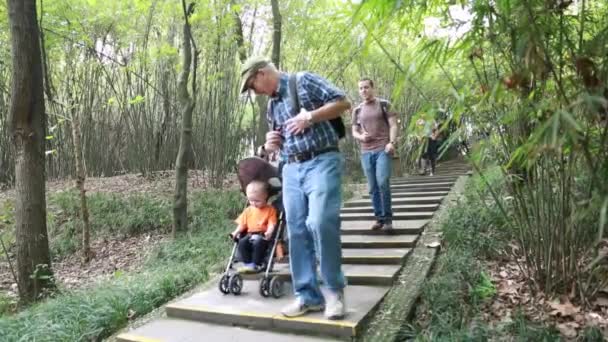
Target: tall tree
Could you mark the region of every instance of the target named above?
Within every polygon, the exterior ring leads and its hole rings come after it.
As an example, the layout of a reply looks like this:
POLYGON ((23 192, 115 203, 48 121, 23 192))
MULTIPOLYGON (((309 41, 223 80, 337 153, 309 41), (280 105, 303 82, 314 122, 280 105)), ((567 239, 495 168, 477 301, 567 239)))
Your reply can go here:
POLYGON ((273 38, 272 45, 273 43, 272 54, 271 59, 273 63, 278 68, 280 68, 280 61, 281 39, 282 33, 281 29, 282 23, 282 18, 280 12, 278 0, 271 0, 271 5, 273 17, 273 38))
POLYGON ((46 221, 45 170, 44 144, 45 140, 45 110, 43 92, 43 80, 41 54, 35 0, 8 0, 9 18, 11 38, 12 72, 12 89, 10 111, 11 132, 15 155, 15 187, 16 191, 15 208, 15 226, 16 231, 18 283, 22 302, 28 302, 37 299, 42 290, 52 285, 51 268, 46 221))
POLYGON ((72 117, 72 130, 75 166, 76 170, 76 187, 80 195, 80 209, 82 221, 82 257, 83 261, 88 263, 92 257, 92 252, 90 246, 90 228, 89 215, 85 185, 86 177, 86 172, 83 160, 83 150, 81 141, 82 134, 80 120, 80 113, 76 108, 76 104, 71 103, 72 117))
POLYGON ((187 7, 186 6, 185 0, 181 0, 184 13, 183 40, 182 48, 183 58, 183 67, 178 80, 178 95, 182 110, 182 129, 180 137, 180 144, 178 154, 176 161, 176 185, 173 212, 174 219, 173 226, 173 237, 179 231, 183 231, 187 230, 187 193, 188 157, 192 155, 191 151, 192 145, 192 116, 196 103, 196 73, 198 52, 192 36, 189 18, 194 10, 194 2, 187 7), (192 69, 192 96, 188 91, 188 81, 192 69), (194 49, 194 59, 192 55, 194 49))
MULTIPOLYGON (((272 54, 270 58, 277 68, 280 68, 280 57, 282 29, 282 18, 280 12, 278 0, 271 0, 271 6, 273 18, 272 54)), ((255 145, 258 146, 264 142, 265 138, 265 134, 268 128, 267 125, 266 115, 268 100, 265 96, 256 96, 256 102, 258 106, 259 116, 255 145)))

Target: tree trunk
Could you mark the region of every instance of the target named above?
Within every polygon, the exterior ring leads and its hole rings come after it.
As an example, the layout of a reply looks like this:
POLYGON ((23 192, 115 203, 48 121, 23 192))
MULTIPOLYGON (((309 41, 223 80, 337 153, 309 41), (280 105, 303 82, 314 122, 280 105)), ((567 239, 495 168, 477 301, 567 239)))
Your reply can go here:
POLYGON ((15 206, 15 223, 17 254, 17 268, 20 297, 23 302, 29 302, 38 299, 43 290, 53 286, 46 221, 45 176, 45 158, 44 154, 45 134, 45 114, 41 57, 35 0, 8 0, 8 4, 12 51, 12 88, 10 112, 12 137, 15 154, 16 195, 15 206))
MULTIPOLYGON (((156 135, 155 154, 155 164, 156 166, 160 165, 160 155, 168 124, 171 119, 171 104, 169 96, 169 86, 171 67, 171 63, 174 59, 166 56, 161 63, 162 72, 161 87, 163 113, 163 117, 161 125, 156 135)), ((172 23, 167 36, 167 41, 170 46, 173 46, 173 42, 175 33, 174 25, 172 23)))
POLYGON ((255 98, 258 109, 259 117, 258 115, 257 132, 255 138, 255 148, 263 144, 264 144, 266 132, 270 129, 272 129, 268 127, 267 115, 268 99, 266 96, 257 95, 255 98))
POLYGON ((237 10, 233 14, 233 18, 235 27, 235 31, 236 41, 238 49, 238 54, 240 62, 243 63, 246 61, 247 55, 247 49, 245 48, 243 30, 242 25, 242 21, 240 18, 240 14, 237 10))
POLYGON ((182 129, 178 154, 176 161, 176 185, 173 210, 173 237, 179 231, 187 231, 187 187, 188 165, 188 157, 192 155, 190 151, 192 147, 192 114, 195 106, 195 102, 188 91, 188 81, 191 67, 193 70, 193 94, 195 89, 196 63, 196 50, 195 53, 194 64, 192 57, 192 41, 191 30, 188 18, 193 11, 193 3, 186 9, 185 1, 182 0, 184 13, 183 42, 182 48, 183 58, 182 62, 183 68, 179 76, 177 88, 180 105, 182 108, 182 129))
POLYGON ((278 68, 280 68, 280 59, 281 37, 281 22, 282 20, 279 8, 278 0, 271 0, 271 4, 273 16, 273 46, 271 59, 274 65, 278 68))
POLYGON ((74 148, 74 152, 76 172, 76 187, 79 191, 81 204, 82 228, 82 238, 83 260, 86 264, 92 259, 92 253, 90 247, 90 231, 89 216, 85 186, 86 174, 84 165, 81 141, 81 131, 80 120, 78 112, 74 109, 72 117, 72 131, 74 148))
MULTIPOLYGON (((281 31, 282 19, 280 14, 278 0, 271 0, 271 4, 273 16, 273 31, 272 54, 271 59, 274 65, 278 68, 280 68, 280 66, 281 31)), ((257 128, 257 132, 255 140, 255 147, 259 146, 265 142, 265 134, 268 130, 267 114, 268 98, 261 96, 256 96, 256 102, 258 106, 259 114, 257 128)))

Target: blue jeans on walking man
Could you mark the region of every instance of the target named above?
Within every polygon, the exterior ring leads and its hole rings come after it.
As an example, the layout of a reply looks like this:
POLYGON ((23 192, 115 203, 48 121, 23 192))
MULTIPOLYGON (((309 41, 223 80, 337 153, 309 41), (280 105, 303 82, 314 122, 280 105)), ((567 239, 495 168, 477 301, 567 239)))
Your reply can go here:
POLYGON ((308 305, 322 305, 325 299, 319 288, 316 269, 317 257, 320 263, 320 271, 324 283, 329 290, 335 293, 341 292, 345 286, 345 279, 341 269, 340 215, 341 199, 341 180, 343 169, 343 159, 341 154, 337 152, 328 152, 301 163, 290 163, 285 165, 283 169, 283 201, 285 208, 290 245, 290 264, 295 295, 308 305))
POLYGON ((361 161, 364 172, 368 182, 368 186, 375 216, 378 222, 383 223, 392 223, 393 212, 392 214, 391 198, 390 179, 392 167, 392 156, 387 153, 383 150, 379 151, 363 152, 361 156, 361 161))

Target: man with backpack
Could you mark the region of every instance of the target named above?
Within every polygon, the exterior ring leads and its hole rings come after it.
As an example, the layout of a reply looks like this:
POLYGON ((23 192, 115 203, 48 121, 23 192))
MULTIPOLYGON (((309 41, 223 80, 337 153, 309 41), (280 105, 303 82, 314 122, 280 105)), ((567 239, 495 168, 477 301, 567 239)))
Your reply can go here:
POLYGON ((282 310, 283 315, 291 318, 310 312, 324 310, 327 319, 342 319, 345 314, 344 292, 345 280, 341 265, 340 213, 341 201, 341 180, 344 164, 343 158, 338 149, 338 141, 346 133, 340 115, 351 107, 343 92, 336 88, 323 78, 313 73, 301 72, 291 75, 278 71, 270 61, 262 57, 252 57, 244 63, 241 72, 241 93, 251 89, 257 94, 270 96, 267 116, 271 130, 267 133, 265 147, 267 151, 281 150, 281 157, 285 163, 283 167, 283 197, 290 243, 289 256, 293 287, 296 300, 282 310), (325 297, 319 289, 316 269, 317 258, 320 264, 320 272, 327 290, 325 297))
POLYGON ((397 122, 396 113, 390 112, 390 103, 386 100, 375 97, 373 80, 365 78, 360 80, 358 84, 360 97, 364 100, 353 110, 352 123, 352 134, 354 138, 360 141, 361 149, 361 164, 367 179, 376 221, 371 227, 372 230, 381 230, 387 233, 392 233, 392 216, 390 181, 392 166, 392 160, 397 144, 397 122))

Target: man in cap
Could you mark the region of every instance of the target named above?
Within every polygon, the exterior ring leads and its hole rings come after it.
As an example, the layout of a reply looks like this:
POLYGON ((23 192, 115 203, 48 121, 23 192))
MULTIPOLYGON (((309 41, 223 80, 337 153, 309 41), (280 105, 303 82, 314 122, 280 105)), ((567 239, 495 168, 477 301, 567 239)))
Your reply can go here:
POLYGON ((340 215, 341 199, 341 180, 344 164, 343 158, 338 149, 339 134, 329 120, 337 118, 351 107, 343 92, 318 75, 307 72, 299 72, 291 76, 278 70, 268 59, 261 57, 252 57, 244 63, 241 72, 242 81, 241 92, 252 90, 257 94, 270 96, 267 117, 272 130, 267 133, 265 147, 267 151, 281 150, 281 157, 285 163, 283 170, 283 201, 286 213, 290 245, 290 265, 294 292, 296 300, 282 310, 283 315, 291 318, 310 312, 324 310, 327 319, 342 319, 345 314, 344 292, 345 280, 341 265, 340 215), (320 264, 320 272, 328 291, 323 296, 318 284, 316 268, 317 258, 320 264), (291 93, 293 88, 297 94, 291 93))

